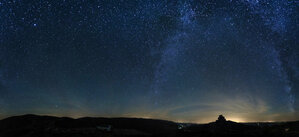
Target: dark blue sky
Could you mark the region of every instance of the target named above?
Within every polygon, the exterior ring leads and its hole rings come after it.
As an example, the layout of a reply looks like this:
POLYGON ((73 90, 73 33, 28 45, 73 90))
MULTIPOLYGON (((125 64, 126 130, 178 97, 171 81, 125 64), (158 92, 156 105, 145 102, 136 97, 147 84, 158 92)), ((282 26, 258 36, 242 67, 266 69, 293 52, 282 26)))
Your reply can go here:
POLYGON ((109 0, 105 1, 71 0, 0 0, 0 118, 16 115, 30 113, 49 115, 78 117, 85 116, 132 117, 155 118, 188 122, 208 122, 214 120, 218 114, 223 114, 229 119, 237 121, 271 121, 298 120, 299 64, 298 25, 298 3, 294 0, 214 0, 192 1, 184 0, 177 2, 170 0, 137 1, 133 0, 109 0))

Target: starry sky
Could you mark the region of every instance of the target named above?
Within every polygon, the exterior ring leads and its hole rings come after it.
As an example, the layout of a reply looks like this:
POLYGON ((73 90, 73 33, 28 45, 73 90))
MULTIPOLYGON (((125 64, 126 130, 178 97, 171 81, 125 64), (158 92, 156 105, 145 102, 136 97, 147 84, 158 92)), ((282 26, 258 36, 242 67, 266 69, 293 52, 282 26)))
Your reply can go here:
POLYGON ((195 122, 202 123, 214 121, 220 113, 228 119, 242 122, 299 120, 299 59, 298 30, 298 0, 183 0, 179 1, 169 0, 53 0, 0 0, 0 119, 11 116, 31 113, 46 115, 77 117, 90 116, 113 117, 130 117, 153 118, 169 120, 180 122, 195 122))

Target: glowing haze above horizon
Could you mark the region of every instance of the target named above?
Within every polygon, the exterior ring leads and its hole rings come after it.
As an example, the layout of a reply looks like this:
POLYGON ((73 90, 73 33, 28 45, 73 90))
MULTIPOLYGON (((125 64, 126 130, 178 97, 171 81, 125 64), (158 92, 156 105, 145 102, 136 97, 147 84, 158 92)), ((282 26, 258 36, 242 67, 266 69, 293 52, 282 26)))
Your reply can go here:
POLYGON ((136 117, 162 119, 183 122, 208 122, 216 120, 218 115, 222 114, 228 119, 241 122, 258 121, 274 121, 299 120, 298 108, 299 76, 298 12, 298 2, 291 0, 208 0, 195 1, 183 0, 178 2, 171 0, 152 0, 148 1, 130 0, 99 0, 95 1, 81 0, 0 0, 0 119, 14 115, 31 114, 77 117, 93 116, 98 117, 136 117))

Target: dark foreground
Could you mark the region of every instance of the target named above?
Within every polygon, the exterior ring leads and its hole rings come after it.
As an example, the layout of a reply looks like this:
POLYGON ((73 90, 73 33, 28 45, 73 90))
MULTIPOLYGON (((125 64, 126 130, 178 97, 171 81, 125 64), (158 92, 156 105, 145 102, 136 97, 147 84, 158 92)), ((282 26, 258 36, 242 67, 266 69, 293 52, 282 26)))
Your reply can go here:
POLYGON ((238 123, 230 121, 222 120, 206 124, 183 124, 160 120, 129 118, 81 118, 77 119, 52 117, 48 116, 26 115, 21 116, 16 116, 0 120, 0 137, 223 137, 227 136, 232 137, 299 137, 299 121, 295 122, 271 123, 238 123))

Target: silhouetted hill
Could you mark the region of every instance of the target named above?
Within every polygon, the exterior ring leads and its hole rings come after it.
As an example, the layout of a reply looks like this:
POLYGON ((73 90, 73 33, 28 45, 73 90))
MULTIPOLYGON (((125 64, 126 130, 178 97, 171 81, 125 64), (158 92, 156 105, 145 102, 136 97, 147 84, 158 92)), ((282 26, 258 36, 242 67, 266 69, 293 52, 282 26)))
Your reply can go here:
MULTIPOLYGON (((177 124, 173 122, 162 120, 149 119, 135 118, 91 118, 89 117, 76 119, 64 117, 39 116, 30 114, 30 115, 15 116, 4 119, 0 121, 0 137, 9 137, 35 136, 41 137, 43 135, 48 137, 52 135, 61 136, 57 134, 63 134, 67 132, 73 135, 72 131, 78 130, 83 132, 89 135, 94 134, 102 134, 102 131, 98 131, 96 128, 97 126, 106 125, 112 125, 116 132, 123 132, 122 130, 125 130, 125 132, 136 132, 136 134, 149 135, 149 136, 158 135, 167 135, 174 134, 177 128, 177 124), (117 131, 120 129, 121 131, 117 131)), ((107 134, 114 134, 112 133, 104 133, 107 134)))
POLYGON ((181 133, 182 136, 187 136, 214 137, 299 137, 299 121, 294 122, 266 123, 252 123, 248 124, 244 123, 239 123, 231 121, 225 121, 227 120, 221 121, 217 120, 216 122, 212 122, 207 124, 197 124, 191 125, 185 128, 181 133))
POLYGON ((0 137, 126 137, 130 136, 139 137, 197 137, 197 136, 204 137, 223 137, 227 136, 238 137, 259 137, 263 136, 268 137, 298 137, 299 133, 299 121, 293 122, 267 123, 238 123, 231 121, 226 121, 224 117, 220 117, 217 121, 206 124, 187 124, 175 123, 170 121, 150 119, 134 118, 94 118, 88 117, 76 119, 64 117, 41 116, 35 115, 23 115, 21 116, 15 116, 0 120, 0 137), (112 126, 111 131, 105 128, 112 126))

